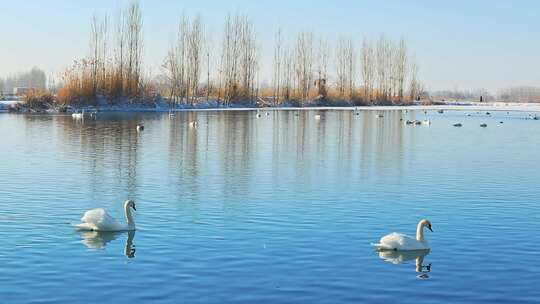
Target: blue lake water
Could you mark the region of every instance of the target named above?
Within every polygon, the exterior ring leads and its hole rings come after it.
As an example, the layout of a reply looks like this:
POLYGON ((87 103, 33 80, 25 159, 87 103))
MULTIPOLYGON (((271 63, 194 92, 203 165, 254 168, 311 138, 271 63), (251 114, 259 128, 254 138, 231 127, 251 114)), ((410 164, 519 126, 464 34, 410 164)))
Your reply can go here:
POLYGON ((158 113, 102 114, 95 120, 74 121, 71 116, 0 114, 0 303, 144 303, 312 303, 316 302, 335 303, 539 303, 540 265, 539 258, 540 200, 540 122, 525 119, 526 113, 448 111, 441 115, 434 111, 363 111, 356 115, 351 111, 272 111, 258 119, 252 111, 211 111, 178 113, 174 118, 158 113), (87 209, 102 207, 115 217, 123 220, 122 203, 129 198, 137 201, 136 233, 104 234, 76 232, 72 227, 87 209), (434 232, 425 231, 432 250, 422 257, 391 254, 384 260, 369 246, 385 234, 396 231, 414 235, 417 222, 424 217, 432 222, 434 232), (431 118, 432 126, 406 126, 400 119, 420 119, 431 118), (145 130, 137 134, 136 123, 144 123, 145 130), (188 122, 197 120, 198 128, 190 128, 188 122), (458 121, 464 124, 461 128, 451 126, 458 121))

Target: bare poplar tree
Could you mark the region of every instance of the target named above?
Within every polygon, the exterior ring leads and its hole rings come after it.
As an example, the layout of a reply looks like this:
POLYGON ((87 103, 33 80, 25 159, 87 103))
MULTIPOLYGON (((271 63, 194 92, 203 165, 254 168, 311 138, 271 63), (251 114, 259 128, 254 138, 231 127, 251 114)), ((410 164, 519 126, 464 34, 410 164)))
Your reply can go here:
POLYGON ((337 43, 336 58, 336 74, 337 78, 336 81, 338 92, 340 98, 344 98, 345 91, 345 87, 347 82, 346 75, 347 66, 346 52, 347 54, 346 46, 346 42, 344 38, 340 38, 337 43))
POLYGON ((337 83, 339 94, 341 98, 347 98, 350 100, 352 99, 354 94, 355 76, 356 62, 355 57, 354 47, 353 43, 351 39, 340 38, 338 42, 336 54, 336 65, 337 83), (344 96, 347 94, 349 96, 344 96))
POLYGON ((224 90, 224 98, 227 105, 231 100, 245 99, 249 99, 253 101, 255 93, 255 83, 258 66, 258 62, 255 30, 252 21, 244 15, 235 15, 234 17, 229 14, 226 19, 224 29, 224 35, 222 48, 221 65, 221 72, 223 80, 224 90))
POLYGON ((283 46, 281 28, 277 32, 275 38, 274 54, 273 63, 273 99, 274 105, 280 103, 280 97, 282 93, 280 89, 281 89, 281 80, 283 64, 283 46))
POLYGON ((397 65, 397 70, 398 94, 398 98, 400 102, 403 101, 404 93, 404 85, 407 72, 407 50, 405 40, 401 38, 398 49, 397 54, 397 60, 396 67, 397 65))
POLYGON ((411 61, 410 70, 410 97, 412 101, 417 100, 419 97, 421 89, 421 85, 418 80, 418 66, 416 62, 416 59, 413 57, 411 61))
POLYGON ((142 16, 139 2, 137 0, 133 0, 129 3, 125 17, 126 26, 127 56, 126 61, 127 67, 126 75, 127 87, 127 96, 137 96, 139 92, 140 78, 141 65, 143 41, 142 28, 142 16))
POLYGON ((362 45, 362 75, 364 83, 364 97, 366 101, 373 101, 373 92, 375 76, 375 69, 376 71, 375 63, 375 59, 374 50, 372 44, 368 41, 365 38, 362 45))
POLYGON ((188 46, 188 75, 187 79, 188 87, 188 99, 191 94, 190 103, 193 105, 197 97, 200 77, 201 65, 202 50, 203 44, 203 28, 201 18, 198 14, 191 24, 191 29, 188 38, 189 43, 188 46))
POLYGON ((125 90, 124 82, 125 78, 125 69, 126 47, 126 26, 124 14, 123 10, 119 10, 117 18, 116 30, 115 35, 115 59, 116 65, 115 70, 113 73, 113 77, 111 77, 111 91, 114 96, 112 97, 117 97, 121 95, 125 90))
POLYGON ((316 83, 318 88, 318 94, 321 99, 326 99, 328 94, 327 90, 328 70, 328 62, 330 55, 330 49, 328 41, 319 37, 318 49, 316 59, 316 69, 317 79, 316 83))
POLYGON ((283 83, 282 83, 284 98, 285 101, 291 101, 293 89, 293 83, 295 75, 294 56, 294 52, 289 48, 285 48, 283 55, 284 61, 284 65, 282 79, 283 83))
POLYGON ((385 36, 381 35, 377 43, 376 55, 377 67, 377 81, 378 85, 377 90, 377 99, 382 99, 386 98, 386 89, 385 85, 386 77, 386 64, 387 42, 385 36))
POLYGON ((91 58, 90 62, 91 66, 92 95, 94 99, 96 98, 99 90, 103 89, 105 85, 106 73, 107 49, 107 43, 108 39, 107 32, 108 20, 107 16, 100 18, 96 15, 94 15, 92 20, 91 29, 91 58))
POLYGON ((313 34, 309 32, 303 32, 298 35, 295 51, 295 64, 296 72, 297 90, 299 94, 301 101, 306 101, 309 99, 310 91, 312 86, 313 72, 313 34))

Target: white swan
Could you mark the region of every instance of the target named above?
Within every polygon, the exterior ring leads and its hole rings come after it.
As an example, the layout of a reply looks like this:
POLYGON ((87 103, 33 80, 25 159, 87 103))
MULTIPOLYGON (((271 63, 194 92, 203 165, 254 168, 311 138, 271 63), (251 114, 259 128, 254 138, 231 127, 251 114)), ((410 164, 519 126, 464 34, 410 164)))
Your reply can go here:
POLYGON ((74 225, 77 229, 81 230, 100 231, 132 231, 136 230, 134 221, 131 212, 131 208, 136 209, 135 202, 131 200, 127 200, 124 204, 124 209, 125 213, 126 223, 121 223, 117 221, 108 214, 105 210, 100 208, 87 211, 85 213, 81 219, 82 223, 74 225))
POLYGON ((72 118, 75 119, 83 119, 84 117, 84 108, 81 113, 72 113, 72 118))
POLYGON ((377 251, 392 250, 400 251, 421 250, 431 249, 430 248, 426 240, 425 241, 423 230, 425 226, 428 229, 433 232, 431 224, 428 220, 424 219, 418 223, 417 227, 416 238, 411 237, 403 234, 394 232, 385 236, 381 238, 378 244, 372 244, 377 251))

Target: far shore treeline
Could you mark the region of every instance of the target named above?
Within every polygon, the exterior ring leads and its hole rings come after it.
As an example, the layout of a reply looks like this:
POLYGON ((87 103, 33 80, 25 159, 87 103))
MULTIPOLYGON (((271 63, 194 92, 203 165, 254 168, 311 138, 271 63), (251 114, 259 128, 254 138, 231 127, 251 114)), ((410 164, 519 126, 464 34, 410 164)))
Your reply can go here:
POLYGON ((282 29, 277 29, 272 47, 262 48, 253 22, 248 16, 240 14, 227 14, 222 29, 221 41, 212 46, 201 15, 179 17, 178 32, 158 75, 148 75, 145 71, 142 57, 144 44, 142 11, 138 1, 132 1, 112 20, 105 16, 95 16, 91 21, 90 56, 77 59, 62 74, 52 87, 46 88, 41 86, 27 92, 26 101, 35 103, 46 102, 64 106, 69 105, 78 106, 112 104, 146 104, 167 103, 171 106, 191 106, 211 102, 224 106, 235 104, 263 106, 272 106, 404 104, 423 98, 426 93, 418 75, 419 68, 414 57, 410 53, 404 39, 393 41, 382 35, 374 41, 339 36, 334 44, 312 32, 301 32, 287 44, 282 29), (263 79, 260 70, 261 53, 272 52, 272 68, 267 79, 263 79))

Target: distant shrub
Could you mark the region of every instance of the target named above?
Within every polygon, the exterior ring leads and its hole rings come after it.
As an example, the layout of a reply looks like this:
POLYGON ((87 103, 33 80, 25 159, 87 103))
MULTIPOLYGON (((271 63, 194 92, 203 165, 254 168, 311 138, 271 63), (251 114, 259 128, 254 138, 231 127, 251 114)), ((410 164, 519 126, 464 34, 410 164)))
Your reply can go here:
POLYGON ((55 101, 55 97, 50 93, 48 92, 31 92, 24 96, 24 106, 25 106, 32 109, 46 109, 51 107, 55 101))

